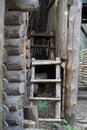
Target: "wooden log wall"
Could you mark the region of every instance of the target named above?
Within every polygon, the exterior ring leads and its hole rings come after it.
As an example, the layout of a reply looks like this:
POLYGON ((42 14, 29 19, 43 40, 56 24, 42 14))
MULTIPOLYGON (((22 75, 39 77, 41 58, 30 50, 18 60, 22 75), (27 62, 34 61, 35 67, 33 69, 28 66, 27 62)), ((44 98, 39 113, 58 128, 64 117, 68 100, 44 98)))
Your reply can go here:
POLYGON ((83 49, 83 59, 82 63, 79 64, 79 79, 83 84, 87 84, 87 49, 83 49))
POLYGON ((26 79, 26 43, 27 33, 26 16, 26 12, 24 13, 21 11, 6 11, 5 14, 5 42, 3 51, 4 55, 3 66, 3 88, 4 92, 3 93, 3 98, 4 102, 3 109, 4 113, 3 114, 3 126, 4 130, 11 130, 15 129, 17 130, 21 130, 23 126, 23 106, 25 89, 26 79))

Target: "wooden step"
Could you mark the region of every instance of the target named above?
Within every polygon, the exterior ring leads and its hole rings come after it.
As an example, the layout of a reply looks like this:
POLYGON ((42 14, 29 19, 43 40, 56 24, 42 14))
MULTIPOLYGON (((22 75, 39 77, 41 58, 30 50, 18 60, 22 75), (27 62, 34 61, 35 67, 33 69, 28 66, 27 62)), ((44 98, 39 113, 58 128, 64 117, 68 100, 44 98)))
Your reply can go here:
POLYGON ((44 97, 31 97, 28 99, 36 101, 35 100, 37 101, 40 100, 46 101, 44 100, 49 101, 60 101, 60 98, 52 98, 46 97, 48 98, 44 97))
POLYGON ((54 60, 32 60, 32 66, 47 65, 58 65, 59 64, 60 66, 61 61, 59 59, 58 61, 54 60))
POLYGON ((61 79, 35 79, 30 81, 32 82, 30 83, 60 83, 61 81, 61 79))
POLYGON ((63 120, 59 119, 55 119, 45 118, 39 118, 39 121, 42 122, 61 122, 63 120))

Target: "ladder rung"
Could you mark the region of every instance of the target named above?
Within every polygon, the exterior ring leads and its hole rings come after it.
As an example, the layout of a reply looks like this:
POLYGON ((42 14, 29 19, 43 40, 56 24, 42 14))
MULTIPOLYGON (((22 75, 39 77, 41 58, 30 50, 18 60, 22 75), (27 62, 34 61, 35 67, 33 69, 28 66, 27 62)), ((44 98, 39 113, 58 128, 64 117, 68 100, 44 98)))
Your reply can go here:
POLYGON ((55 119, 43 118, 39 118, 39 121, 42 122, 61 122, 63 120, 59 119, 55 119))
POLYGON ((60 83, 61 81, 61 79, 35 79, 30 81, 32 82, 30 83, 60 83))
POLYGON ((57 65, 61 63, 60 59, 59 61, 51 60, 34 60, 36 61, 32 61, 32 66, 47 65, 56 65, 57 63, 57 65))
POLYGON ((55 37, 55 35, 54 34, 44 33, 36 33, 32 34, 31 32, 30 36, 33 37, 37 37, 46 38, 55 37))
POLYGON ((53 101, 60 101, 62 99, 58 98, 50 98, 46 97, 48 98, 42 97, 30 97, 30 100, 40 100, 53 101))

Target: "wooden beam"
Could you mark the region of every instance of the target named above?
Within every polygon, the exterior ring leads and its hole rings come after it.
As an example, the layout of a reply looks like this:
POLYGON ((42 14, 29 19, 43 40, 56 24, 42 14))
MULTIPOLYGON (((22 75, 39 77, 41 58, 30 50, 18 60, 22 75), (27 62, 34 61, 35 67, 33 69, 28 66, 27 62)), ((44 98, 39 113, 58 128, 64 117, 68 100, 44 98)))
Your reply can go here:
POLYGON ((0 0, 0 130, 2 130, 2 65, 3 59, 2 61, 3 57, 2 59, 3 55, 3 51, 4 39, 4 12, 5 4, 5 0, 0 0))
POLYGON ((68 30, 69 28, 68 37, 68 48, 67 46, 68 52, 68 58, 67 69, 66 86, 66 98, 65 111, 65 115, 68 122, 70 124, 73 126, 75 126, 76 122, 76 106, 77 102, 78 88, 78 78, 79 62, 79 56, 80 40, 81 24, 81 16, 82 4, 82 0, 73 0, 73 4, 74 5, 70 6, 69 15, 69 25, 68 30))

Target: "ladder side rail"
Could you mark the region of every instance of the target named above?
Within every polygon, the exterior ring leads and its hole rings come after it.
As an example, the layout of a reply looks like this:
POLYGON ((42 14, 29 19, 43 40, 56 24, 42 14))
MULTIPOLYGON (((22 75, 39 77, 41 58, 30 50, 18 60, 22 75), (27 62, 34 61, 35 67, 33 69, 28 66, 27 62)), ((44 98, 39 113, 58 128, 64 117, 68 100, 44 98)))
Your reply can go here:
MULTIPOLYGON (((60 98, 60 102, 56 102, 55 109, 55 117, 56 119, 60 119, 61 113, 61 83, 56 83, 56 98, 60 98)), ((56 65, 56 79, 60 79, 60 65, 56 65)), ((60 61, 60 58, 57 57, 56 60, 59 61, 60 61)))
MULTIPOLYGON (((34 94, 34 83, 31 83, 30 88, 30 98, 33 98, 34 94)), ((35 66, 31 66, 31 80, 34 80, 35 78, 35 66)), ((32 100, 31 102, 30 100, 30 106, 34 105, 33 104, 32 100)), ((33 61, 36 59, 32 58, 32 62, 33 61)))

